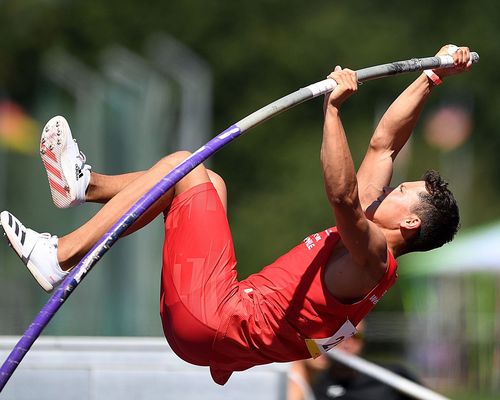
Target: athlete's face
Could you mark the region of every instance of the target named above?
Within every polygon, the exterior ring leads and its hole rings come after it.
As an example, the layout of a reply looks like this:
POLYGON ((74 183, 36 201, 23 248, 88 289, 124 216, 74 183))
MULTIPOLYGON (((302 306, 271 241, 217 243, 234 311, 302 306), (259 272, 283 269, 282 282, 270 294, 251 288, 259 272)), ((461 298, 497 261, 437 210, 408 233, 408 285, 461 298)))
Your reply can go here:
POLYGON ((414 207, 421 201, 419 195, 426 192, 425 181, 416 181, 414 182, 405 182, 394 188, 385 187, 382 194, 368 207, 366 213, 368 218, 377 223, 383 224, 385 226, 393 228, 400 224, 402 219, 412 214, 414 207))

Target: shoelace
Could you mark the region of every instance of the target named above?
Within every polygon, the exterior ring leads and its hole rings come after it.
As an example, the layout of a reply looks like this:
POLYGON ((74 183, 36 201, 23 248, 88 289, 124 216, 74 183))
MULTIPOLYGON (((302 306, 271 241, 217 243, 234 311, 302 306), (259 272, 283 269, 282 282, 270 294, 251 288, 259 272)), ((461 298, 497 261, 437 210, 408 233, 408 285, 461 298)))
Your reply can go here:
MULTIPOLYGON (((56 236, 49 234, 51 233, 45 232, 43 233, 39 233, 39 238, 45 239, 49 240, 56 236)), ((50 248, 56 248, 57 246, 50 242, 44 241, 43 240, 43 245, 47 246, 50 248)))
POLYGON ((82 151, 81 151, 78 153, 80 154, 75 157, 79 160, 80 160, 81 163, 79 167, 82 168, 85 166, 86 161, 86 157, 82 151))
POLYGON ((78 156, 77 154, 76 158, 82 163, 79 166, 80 171, 91 169, 91 166, 87 164, 86 163, 86 158, 85 154, 81 151, 80 151, 78 156))

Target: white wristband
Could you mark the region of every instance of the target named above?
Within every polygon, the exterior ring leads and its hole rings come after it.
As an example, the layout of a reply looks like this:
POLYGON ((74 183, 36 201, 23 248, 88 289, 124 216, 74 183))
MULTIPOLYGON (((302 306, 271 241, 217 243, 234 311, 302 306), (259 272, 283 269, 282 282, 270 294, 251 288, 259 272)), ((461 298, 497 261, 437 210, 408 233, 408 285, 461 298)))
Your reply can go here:
POLYGON ((431 69, 428 69, 423 71, 427 76, 435 87, 441 84, 442 82, 441 78, 431 69))

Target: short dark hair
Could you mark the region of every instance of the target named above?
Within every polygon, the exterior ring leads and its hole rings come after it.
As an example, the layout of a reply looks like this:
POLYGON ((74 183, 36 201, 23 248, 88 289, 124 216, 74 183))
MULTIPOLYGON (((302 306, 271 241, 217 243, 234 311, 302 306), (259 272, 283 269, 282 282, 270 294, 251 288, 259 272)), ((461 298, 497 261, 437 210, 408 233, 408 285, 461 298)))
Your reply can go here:
POLYGON ((422 178, 425 182, 425 186, 427 191, 420 194, 420 203, 413 210, 421 220, 421 225, 418 233, 407 242, 406 251, 426 251, 440 247, 453 239, 460 226, 460 219, 458 206, 453 194, 448 188, 448 184, 440 175, 437 171, 428 170, 422 178))

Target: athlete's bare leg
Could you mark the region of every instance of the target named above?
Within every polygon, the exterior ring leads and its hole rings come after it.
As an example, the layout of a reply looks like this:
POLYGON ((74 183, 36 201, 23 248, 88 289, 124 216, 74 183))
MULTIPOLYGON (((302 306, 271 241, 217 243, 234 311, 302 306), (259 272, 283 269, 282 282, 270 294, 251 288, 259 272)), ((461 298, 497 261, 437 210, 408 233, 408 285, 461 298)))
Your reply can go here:
MULTIPOLYGON (((86 223, 79 228, 65 236, 59 238, 58 249, 58 260, 63 270, 68 270, 78 263, 81 259, 91 248, 127 210, 163 177, 188 156, 189 152, 178 152, 165 157, 147 171, 143 172, 120 175, 115 177, 96 174, 87 201, 107 201, 101 210, 86 223)), ((212 181, 225 207, 226 207, 226 192, 223 180, 216 174, 208 170, 201 164, 188 174, 166 193, 135 222, 125 234, 129 234, 144 226, 169 207, 174 196, 183 192, 194 186, 205 182, 212 181)))
MULTIPOLYGON (((97 173, 92 171, 88 188, 86 194, 86 202, 100 203, 105 204, 118 193, 135 180, 142 176, 147 171, 141 171, 117 175, 106 175, 97 173)), ((210 180, 212 181, 225 208, 227 203, 225 184, 220 176, 216 173, 209 169, 206 169, 210 180)))

